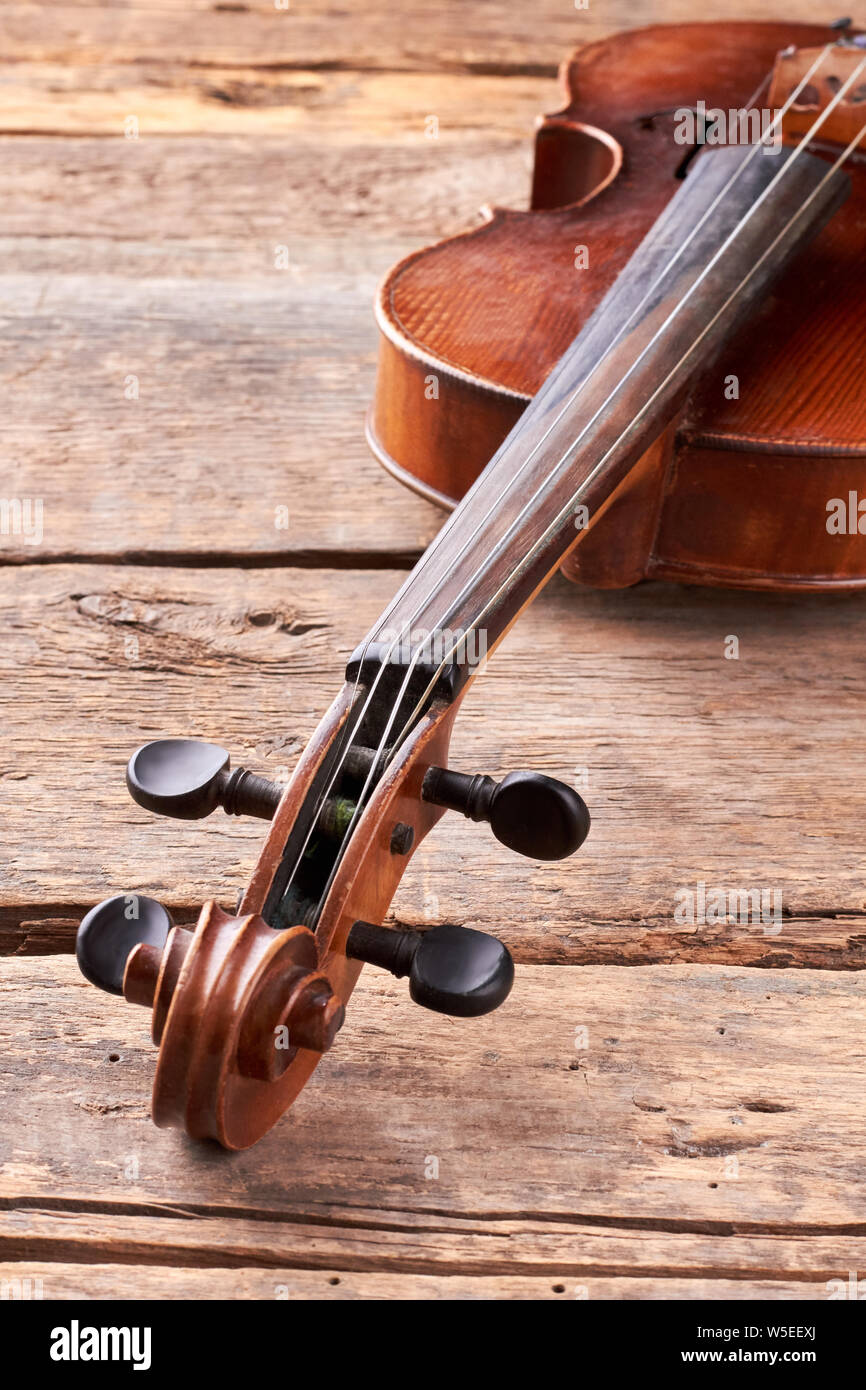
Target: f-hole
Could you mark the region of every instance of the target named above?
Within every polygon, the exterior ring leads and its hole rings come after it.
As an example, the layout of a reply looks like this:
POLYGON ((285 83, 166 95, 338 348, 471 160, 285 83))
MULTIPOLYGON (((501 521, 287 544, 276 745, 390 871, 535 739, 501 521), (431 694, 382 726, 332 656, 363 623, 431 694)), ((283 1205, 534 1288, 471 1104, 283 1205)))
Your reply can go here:
POLYGON ((638 117, 636 122, 642 130, 654 130, 657 121, 663 118, 681 117, 687 111, 691 110, 695 123, 695 129, 698 139, 684 153, 674 171, 674 177, 679 180, 685 179, 692 162, 704 147, 707 125, 705 114, 696 108, 678 107, 654 112, 638 117))
POLYGON ((682 181, 686 177, 692 162, 705 146, 707 123, 704 113, 692 108, 695 121, 696 142, 686 151, 675 169, 675 178, 682 181))

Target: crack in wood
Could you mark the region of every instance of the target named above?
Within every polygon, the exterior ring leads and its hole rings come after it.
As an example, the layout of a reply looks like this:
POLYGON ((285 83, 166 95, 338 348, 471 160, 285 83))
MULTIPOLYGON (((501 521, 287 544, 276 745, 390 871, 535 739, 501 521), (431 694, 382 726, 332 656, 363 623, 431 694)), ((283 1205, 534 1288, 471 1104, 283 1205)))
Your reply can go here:
MULTIPOLYGON (((108 1201, 104 1199, 50 1197, 40 1194, 0 1197, 0 1211, 115 1217, 125 1216, 191 1220, 206 1219, 247 1221, 288 1226, 319 1226, 326 1229, 417 1235, 449 1233, 464 1236, 492 1236, 502 1234, 491 1228, 498 1224, 514 1227, 520 1223, 554 1227, 568 1226, 619 1232, 648 1232, 666 1235, 689 1235, 725 1238, 758 1237, 816 1238, 823 1237, 866 1238, 866 1222, 810 1223, 739 1221, 658 1217, 617 1216, 592 1213, 545 1211, 528 1209, 490 1210, 437 1208, 420 1205, 412 1208, 381 1207, 359 1209, 348 1203, 333 1211, 319 1211, 306 1205, 283 1211, 239 1204, 108 1201), (405 1219, 381 1219, 402 1213, 405 1219)), ((727 1147, 725 1152, 755 1146, 740 1144, 727 1147)))
MULTIPOLYGON (((510 1259, 464 1259, 426 1252, 419 1256, 391 1255, 384 1257, 340 1254, 331 1250, 318 1257, 311 1250, 306 1258, 285 1251, 267 1255, 246 1249, 235 1253, 203 1246, 197 1249, 166 1244, 156 1247, 145 1241, 112 1242, 110 1263, 215 1269, 278 1268, 305 1270, 337 1270, 356 1273, 385 1271, 409 1274, 496 1276, 520 1274, 527 1276, 668 1279, 756 1281, 788 1282, 794 1277, 806 1283, 825 1283, 840 1276, 837 1266, 796 1271, 774 1266, 728 1266, 708 1264, 646 1265, 636 1268, 619 1261, 543 1260, 521 1260, 518 1272, 510 1259)), ((101 1243, 90 1247, 80 1240, 28 1235, 24 1237, 0 1237, 0 1257, 19 1262, 38 1260, 61 1263, 104 1264, 107 1256, 101 1243)))
MULTIPOLYGON (((507 941, 517 964, 582 966, 612 965, 633 970, 655 965, 678 966, 719 964, 758 970, 788 970, 819 969, 854 973, 866 969, 866 918, 841 908, 820 913, 797 913, 784 920, 789 932, 823 920, 862 926, 862 931, 840 933, 838 939, 777 938, 769 948, 763 936, 714 931, 708 934, 671 930, 668 919, 641 918, 640 922, 596 918, 582 921, 579 928, 554 950, 550 943, 533 945, 533 922, 523 923, 507 941), (620 932, 616 941, 583 938, 609 930, 620 932)), ((38 903, 0 905, 0 956, 28 957, 72 954, 78 924, 92 903, 38 903)), ((165 900, 174 920, 181 925, 194 925, 202 904, 193 901, 180 903, 165 900)), ((417 923, 395 919, 388 924, 400 929, 429 929, 436 922, 417 923)))

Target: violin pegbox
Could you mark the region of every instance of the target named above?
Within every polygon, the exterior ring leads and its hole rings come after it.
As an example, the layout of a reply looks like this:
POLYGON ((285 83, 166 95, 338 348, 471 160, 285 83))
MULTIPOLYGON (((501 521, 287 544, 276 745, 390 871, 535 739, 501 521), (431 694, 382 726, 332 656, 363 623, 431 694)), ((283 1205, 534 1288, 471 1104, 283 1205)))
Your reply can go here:
MULTIPOLYGON (((80 925, 76 950, 81 971, 93 984, 152 1010, 152 1037, 159 1050, 152 1111, 157 1125, 182 1127, 191 1137, 215 1139, 227 1148, 244 1148, 258 1140, 291 1103, 343 1025, 347 1002, 364 962, 408 978, 410 998, 424 1008, 462 1018, 478 1017, 500 1007, 513 987, 514 965, 507 946, 487 933, 447 923, 421 932, 379 926, 410 855, 447 809, 490 824, 496 838, 518 853, 541 859, 561 858, 576 851, 589 831, 589 812, 577 792, 543 774, 515 771, 500 782, 447 769, 448 742, 457 704, 432 708, 379 778, 353 836, 338 848, 333 882, 312 925, 285 923, 286 901, 279 893, 280 874, 300 824, 314 824, 324 804, 320 785, 351 697, 346 690, 306 750, 284 797, 277 785, 242 768, 231 771, 229 754, 221 745, 185 739, 161 739, 136 749, 127 766, 126 785, 137 804, 158 815, 198 821, 221 806, 229 815, 246 813, 271 821, 269 837, 237 915, 229 915, 212 901, 205 904, 194 929, 174 925, 167 910, 153 898, 132 894, 111 898, 89 912, 80 925)), ((363 769, 371 766, 372 750, 360 748, 353 762, 363 769)))
POLYGON ((343 1025, 346 1006, 364 962, 408 978, 410 998, 422 1007, 461 1018, 475 1018, 500 1006, 512 988, 515 967, 506 946, 489 934, 448 924, 420 932, 379 927, 413 851, 450 805, 496 825, 491 809, 499 790, 491 778, 448 774, 444 768, 456 704, 433 706, 380 775, 353 835, 339 847, 333 880, 311 925, 286 922, 279 877, 301 827, 315 820, 332 752, 342 752, 341 725, 357 692, 346 687, 305 750, 285 795, 273 784, 242 769, 231 772, 228 752, 219 745, 171 738, 144 745, 133 754, 127 769, 127 787, 138 804, 157 814, 197 821, 221 806, 228 813, 246 812, 271 819, 269 835, 236 916, 208 901, 193 929, 174 925, 167 910, 154 899, 129 893, 108 900, 89 912, 78 929, 77 954, 81 970, 93 984, 152 1010, 152 1037, 159 1049, 152 1103, 154 1121, 238 1150, 256 1142, 288 1108, 343 1025))

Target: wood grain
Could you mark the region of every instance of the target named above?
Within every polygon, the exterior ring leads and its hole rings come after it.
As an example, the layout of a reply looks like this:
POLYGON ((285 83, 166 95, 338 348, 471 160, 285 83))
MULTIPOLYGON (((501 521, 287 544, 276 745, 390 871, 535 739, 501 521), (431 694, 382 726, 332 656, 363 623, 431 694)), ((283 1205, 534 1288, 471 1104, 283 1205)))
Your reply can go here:
MULTIPOLYGON (((155 892, 187 921, 210 892, 231 909, 257 854, 263 828, 218 817, 195 827, 150 820, 127 800, 121 770, 136 742, 172 731, 224 738, 238 760, 283 777, 336 689, 344 658, 439 524, 439 513, 385 480, 365 449, 360 425, 373 385, 375 283, 401 254, 469 224, 481 203, 526 206, 533 119, 561 102, 554 71, 571 48, 647 17, 621 0, 579 12, 558 1, 472 5, 440 0, 404 22, 392 5, 219 6, 204 0, 65 1, 0 7, 3 300, 3 494, 44 498, 46 538, 39 548, 2 535, 2 672, 4 842, 0 874, 0 1105, 0 1278, 42 1277, 45 1298, 813 1298, 863 1264, 861 993, 866 914, 862 869, 860 603, 780 600, 659 588, 581 598, 559 583, 512 633, 457 724, 453 764, 500 774, 522 764, 569 778, 586 767, 594 832, 574 866, 517 863, 483 831, 449 816, 425 844, 393 907, 411 925, 453 920, 501 931, 524 964, 504 1012, 466 1028, 410 1008, 400 985, 366 970, 343 1037, 297 1110, 257 1150, 230 1158, 153 1128, 147 1115, 153 1056, 144 1015, 85 986, 68 954, 81 910, 123 885, 155 892), (685 927, 672 921, 672 893, 699 880, 782 888, 786 917, 773 938, 737 924, 685 927), (727 633, 741 636, 739 663, 720 656, 727 633), (291 526, 276 533, 273 509, 288 502, 291 526), (289 246, 290 270, 274 270, 275 245, 289 246), (123 399, 128 374, 140 377, 139 400, 123 399), (122 138, 127 115, 139 117, 139 140, 122 138), (587 1024, 590 1047, 577 1053, 574 1028, 587 1024), (427 115, 439 115, 439 140, 424 137, 427 115), (440 1157, 439 1180, 424 1179, 429 1154, 440 1157)), ((778 18, 777 3, 719 0, 720 18, 778 18)), ((794 0, 785 15, 812 23, 837 17, 834 6, 794 0)), ((684 0, 664 0, 652 20, 693 18, 684 0)))
MULTIPOLYGON (((146 255, 149 275, 183 277, 273 275, 273 243, 288 242, 299 269, 313 256, 316 270, 340 273, 360 300, 363 276, 386 273, 388 257, 473 223, 483 202, 526 207, 531 177, 531 137, 535 117, 558 93, 553 82, 535 82, 516 106, 510 81, 500 79, 481 90, 474 79, 463 84, 460 95, 471 107, 483 96, 492 111, 492 122, 460 129, 459 138, 428 141, 416 119, 423 106, 414 98, 414 126, 395 104, 387 109, 387 130, 371 133, 362 122, 366 106, 346 114, 343 140, 324 139, 314 123, 290 139, 272 135, 180 135, 129 140, 70 135, 0 136, 0 150, 8 182, 0 215, 0 235, 14 239, 17 272, 44 275, 50 267, 69 275, 109 268, 121 278, 136 279, 146 255), (69 198, 77 205, 74 226, 69 219, 69 198), (404 121, 403 139, 387 138, 404 121)), ((405 102, 414 91, 413 80, 405 77, 405 102)), ((292 286, 301 277, 298 269, 286 277, 292 286)), ((372 297, 363 307, 372 315, 372 297)))
MULTIPOLYGON (((381 143, 322 159, 318 141, 294 150, 291 163, 276 141, 262 158, 251 141, 159 142, 35 141, 8 140, 19 187, 1 222, 16 273, 4 276, 4 386, 11 404, 2 439, 10 467, 3 485, 16 497, 42 498, 46 528, 38 549, 16 534, 0 536, 0 562, 96 555, 111 558, 257 555, 260 560, 306 562, 327 556, 407 563, 423 549, 442 521, 440 512, 395 488, 374 462, 363 439, 363 417, 371 396, 376 343, 372 307, 376 283, 392 260, 431 229, 454 227, 472 216, 485 193, 471 181, 492 153, 488 137, 470 158, 463 152, 436 159, 437 179, 430 184, 431 146, 420 137, 389 159, 381 143), (411 181, 437 190, 417 200, 402 240, 387 228, 411 170, 411 181), (85 208, 70 237, 69 197, 85 208), (274 269, 277 247, 288 247, 288 269, 274 269), (316 178, 321 205, 311 207, 305 190, 316 178), (288 529, 276 528, 278 507, 289 508, 288 529), (226 185, 238 190, 228 204, 222 195, 226 185)), ((523 197, 527 181, 511 160, 515 189, 523 197)))
POLYGON ((11 466, 5 484, 11 497, 41 499, 44 520, 40 545, 14 533, 0 535, 0 560, 20 562, 92 555, 117 559, 259 555, 264 562, 311 561, 337 552, 356 557, 389 555, 391 562, 409 563, 438 527, 432 507, 400 497, 373 460, 363 455, 362 424, 372 362, 372 324, 359 292, 348 303, 340 279, 324 277, 279 297, 274 283, 154 278, 138 284, 109 274, 21 278, 8 285, 6 331, 12 416, 3 434, 11 466), (233 389, 214 414, 228 372, 233 389), (225 489, 216 480, 224 476, 235 480, 225 489))
MULTIPOLYGON (((372 459, 363 437, 363 419, 372 393, 376 338, 372 307, 377 281, 411 244, 467 223, 487 196, 525 201, 529 178, 527 142, 540 91, 523 100, 524 128, 500 134, 496 119, 468 142, 423 139, 421 107, 399 143, 364 130, 354 110, 339 116, 346 142, 325 141, 314 125, 290 143, 272 138, 2 140, 11 194, 0 215, 9 272, 3 277, 5 353, 0 375, 11 409, 4 423, 5 487, 13 496, 42 499, 46 527, 38 548, 15 534, 0 536, 0 563, 90 556, 115 559, 258 556, 259 562, 410 563, 441 525, 442 513, 396 488, 372 459), (277 247, 287 247, 289 267, 275 269, 277 247), (276 529, 278 507, 289 508, 288 529, 276 529), (496 172, 479 185, 483 167, 496 172), (70 226, 70 199, 79 211, 70 226)), ((504 119, 511 94, 509 82, 498 78, 495 113, 504 119)), ((384 126, 400 127, 399 107, 384 106, 384 126)), ((461 97, 472 108, 483 93, 475 86, 461 97)))
POLYGON ((491 135, 490 115, 500 116, 498 138, 531 135, 539 103, 560 103, 554 67, 523 75, 332 71, 266 62, 260 67, 204 62, 187 65, 146 56, 127 65, 111 60, 80 69, 60 59, 35 64, 22 59, 11 67, 0 117, 2 134, 114 137, 124 145, 142 144, 156 137, 181 135, 281 137, 289 154, 296 138, 316 136, 336 149, 375 139, 387 146, 410 144, 429 152, 433 139, 426 134, 426 119, 437 116, 436 146, 453 144, 468 133, 491 135), (138 122, 135 135, 129 134, 125 124, 130 116, 138 122))
MULTIPOLYGON (((201 65, 312 67, 342 70, 388 69, 519 74, 555 71, 566 50, 617 31, 649 23, 683 23, 695 18, 695 7, 686 0, 667 0, 651 7, 615 0, 580 11, 557 0, 541 0, 530 7, 508 0, 469 6, 458 0, 437 0, 418 13, 411 6, 398 24, 393 5, 344 0, 339 5, 293 0, 289 10, 280 11, 268 0, 248 0, 230 7, 203 0, 178 5, 171 0, 112 0, 100 6, 67 0, 43 0, 39 3, 10 3, 3 6, 3 48, 17 62, 72 61, 81 67, 114 61, 133 64, 150 55, 201 65)), ((720 22, 781 17, 774 0, 715 0, 711 18, 720 22)), ((839 17, 828 0, 790 0, 782 18, 815 23, 839 17)))
POLYGON ((88 988, 69 959, 5 961, 3 973, 4 1136, 0 1257, 75 1263, 114 1263, 216 1268, 261 1266, 380 1273, 827 1281, 863 1266, 865 1233, 859 1196, 864 1055, 857 1023, 863 1010, 863 976, 850 973, 734 970, 726 967, 522 968, 510 1001, 498 1013, 464 1026, 412 1006, 403 983, 365 969, 341 1037, 290 1114, 254 1149, 231 1156, 152 1127, 147 1113, 153 1056, 144 1014, 88 988))
MULTIPOLYGON (((662 1296, 669 1278, 678 1281, 681 1292, 698 1281, 810 1283, 813 1298, 827 1297, 830 1281, 847 1283, 849 1271, 863 1267, 864 1240, 849 1234, 805 1237, 744 1235, 720 1239, 718 1231, 669 1233, 639 1226, 629 1229, 497 1216, 488 1222, 475 1215, 469 1220, 424 1214, 414 1221, 402 1209, 396 1216, 377 1207, 368 1211, 316 1212, 312 1220, 296 1213, 286 1223, 261 1217, 244 1221, 218 1210, 191 1212, 147 1216, 94 1214, 67 1209, 61 1213, 27 1208, 0 1215, 0 1248, 9 1261, 49 1261, 54 1253, 60 1263, 101 1264, 108 1247, 120 1265, 163 1266, 169 1288, 173 1268, 299 1270, 369 1274, 382 1270, 393 1278, 429 1273, 445 1288, 451 1276, 542 1277, 558 1284, 582 1285, 590 1295, 593 1278, 653 1280, 662 1296)), ((271 1290, 280 1277, 271 1273, 271 1290)))
POLYGON ((554 1282, 547 1276, 423 1275, 287 1268, 197 1268, 136 1264, 40 1262, 29 1259, 23 1262, 0 1263, 0 1289, 7 1280, 11 1298, 19 1287, 37 1289, 44 1300, 95 1299, 163 1300, 167 1299, 222 1300, 246 1299, 303 1301, 414 1300, 420 1301, 601 1299, 618 1301, 683 1299, 694 1300, 810 1300, 827 1295, 820 1285, 808 1281, 709 1279, 604 1278, 593 1276, 580 1282, 554 1282))
MULTIPOLYGON (((500 932, 523 959, 591 961, 715 960, 733 963, 862 967, 866 945, 862 866, 864 798, 859 751, 864 717, 857 642, 862 599, 788 599, 649 586, 622 594, 580 593, 558 580, 515 628, 464 704, 452 748, 452 766, 499 775, 523 766, 581 783, 595 820, 590 838, 575 860, 545 865, 515 859, 485 831, 449 814, 420 850, 394 902, 398 920, 415 924, 452 920, 500 932), (701 881, 716 887, 779 890, 784 914, 781 924, 676 925, 676 893, 701 881), (740 635, 740 660, 723 659, 728 634, 740 635), (504 899, 487 888, 494 881, 511 885, 504 899)), ((184 825, 149 816, 131 803, 122 781, 126 759, 141 742, 170 733, 215 738, 246 765, 286 780, 300 749, 339 687, 344 661, 400 579, 388 572, 186 570, 56 565, 9 570, 0 601, 7 638, 0 655, 7 739, 3 776, 7 820, 2 900, 5 951, 69 949, 79 910, 118 890, 149 891, 187 921, 211 894, 231 910, 258 854, 263 827, 217 813, 206 822, 184 825), (55 834, 43 835, 47 807, 55 834)))

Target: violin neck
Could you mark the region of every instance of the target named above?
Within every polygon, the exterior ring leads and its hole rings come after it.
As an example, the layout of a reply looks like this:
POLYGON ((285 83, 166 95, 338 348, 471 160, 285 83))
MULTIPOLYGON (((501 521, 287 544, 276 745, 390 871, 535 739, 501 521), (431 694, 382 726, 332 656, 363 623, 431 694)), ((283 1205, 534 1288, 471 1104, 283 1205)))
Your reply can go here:
MULTIPOLYGON (((478 632, 489 652, 543 583, 596 522, 607 501, 679 409, 690 386, 763 296, 788 259, 817 233, 848 194, 848 177, 801 148, 768 154, 760 147, 723 148, 701 156, 605 297, 409 577, 367 640, 365 663, 379 659, 396 633, 428 635, 478 632)), ((469 662, 451 671, 451 694, 469 676, 473 646, 469 644, 469 662)))

